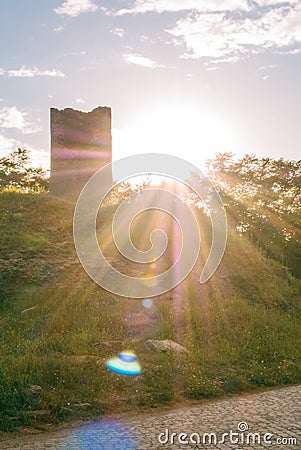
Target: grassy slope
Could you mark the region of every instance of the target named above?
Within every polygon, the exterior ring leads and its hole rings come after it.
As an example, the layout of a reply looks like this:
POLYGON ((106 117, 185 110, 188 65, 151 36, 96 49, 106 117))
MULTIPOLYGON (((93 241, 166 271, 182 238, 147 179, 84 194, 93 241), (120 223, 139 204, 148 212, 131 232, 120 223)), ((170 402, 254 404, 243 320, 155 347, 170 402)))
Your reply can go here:
POLYGON ((152 309, 145 310, 140 300, 119 298, 101 289, 89 279, 77 261, 72 238, 72 206, 65 201, 52 198, 48 194, 36 195, 2 194, 0 198, 0 239, 1 243, 0 308, 1 371, 0 376, 0 429, 12 430, 19 426, 35 425, 135 408, 153 407, 187 398, 196 399, 249 390, 257 387, 301 382, 300 353, 301 344, 300 325, 300 300, 298 284, 285 267, 267 258, 250 242, 230 231, 226 254, 216 275, 204 287, 197 284, 198 264, 190 277, 181 285, 181 308, 175 308, 176 290, 154 299, 152 309), (104 365, 105 360, 125 348, 130 348, 137 353, 143 368, 142 376, 134 379, 117 376, 107 371, 104 365), (175 339, 190 349, 187 356, 176 356, 166 353, 156 353, 145 349, 143 341, 148 338, 175 339), (32 395, 28 387, 34 383, 43 387, 43 395, 32 395))

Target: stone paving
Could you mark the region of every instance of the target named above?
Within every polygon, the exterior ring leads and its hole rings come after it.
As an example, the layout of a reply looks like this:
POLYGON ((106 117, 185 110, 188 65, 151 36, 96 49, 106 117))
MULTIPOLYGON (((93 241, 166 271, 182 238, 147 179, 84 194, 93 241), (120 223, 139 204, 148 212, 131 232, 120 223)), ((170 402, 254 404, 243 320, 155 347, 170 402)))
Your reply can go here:
POLYGON ((26 449, 30 450, 43 449, 78 450, 113 450, 180 449, 194 448, 199 449, 236 450, 241 449, 282 449, 301 450, 301 386, 292 386, 253 394, 248 394, 210 401, 205 401, 196 406, 184 407, 173 410, 168 410, 124 418, 106 418, 84 424, 76 428, 66 430, 19 437, 13 436, 2 438, 0 445, 1 450, 26 449))

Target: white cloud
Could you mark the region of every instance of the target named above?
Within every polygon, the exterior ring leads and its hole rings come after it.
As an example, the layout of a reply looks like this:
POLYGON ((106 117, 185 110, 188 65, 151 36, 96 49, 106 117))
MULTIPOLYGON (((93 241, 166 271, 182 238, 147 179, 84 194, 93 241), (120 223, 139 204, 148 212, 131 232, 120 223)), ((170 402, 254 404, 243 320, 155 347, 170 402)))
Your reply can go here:
POLYGON ((296 48, 294 49, 283 51, 281 51, 277 52, 277 53, 285 55, 296 55, 301 53, 301 49, 296 48))
POLYGON ((266 65, 260 66, 260 70, 271 70, 279 67, 279 65, 277 64, 270 64, 266 65))
POLYGON ((0 127, 3 128, 12 128, 23 129, 23 128, 25 124, 25 113, 24 113, 20 111, 15 107, 7 107, 0 109, 0 127))
POLYGON ((5 74, 5 70, 2 68, 0 68, 0 75, 1 75, 5 74))
POLYGON ((64 27, 63 29, 63 26, 59 26, 53 29, 54 32, 59 32, 63 31, 64 27))
POLYGON ((82 56, 86 55, 86 51, 82 50, 83 51, 77 51, 71 52, 71 55, 74 56, 82 56))
POLYGON ((207 14, 199 14, 178 20, 175 26, 171 29, 166 31, 177 38, 181 38, 187 49, 183 57, 196 59, 204 57, 225 58, 241 55, 251 52, 257 53, 269 49, 281 50, 286 47, 301 43, 301 5, 300 3, 295 7, 283 7, 272 9, 255 19, 231 17, 225 13, 207 14))
POLYGON ((249 5, 247 0, 190 0, 136 0, 133 8, 125 9, 121 9, 117 11, 106 11, 108 15, 116 15, 118 16, 126 14, 140 14, 148 12, 154 12, 161 13, 166 12, 195 11, 204 12, 223 11, 250 10, 249 5))
POLYGON ((151 69, 163 67, 165 66, 159 64, 151 59, 137 54, 124 54, 123 57, 126 63, 139 65, 148 68, 153 68, 151 69))
POLYGON ((110 30, 112 34, 121 38, 124 36, 125 32, 123 28, 115 28, 110 30))
POLYGON ((21 146, 24 147, 29 150, 29 152, 30 160, 33 166, 40 166, 47 170, 49 170, 50 162, 50 153, 48 150, 46 151, 42 149, 34 148, 31 146, 25 144, 21 146))
POLYGON ((7 72, 10 78, 11 77, 23 77, 32 78, 38 76, 58 77, 62 78, 65 77, 65 74, 59 70, 53 69, 47 69, 43 70, 36 67, 30 68, 25 67, 27 66, 23 66, 19 69, 15 70, 8 70, 7 72))
POLYGON ((237 56, 228 56, 228 57, 216 59, 215 59, 210 62, 216 64, 223 63, 235 63, 239 61, 239 57, 237 56))
POLYGON ((193 58, 197 59, 203 57, 213 57, 220 58, 230 54, 236 51, 243 51, 243 47, 239 42, 237 38, 237 30, 238 24, 232 19, 227 19, 225 14, 198 14, 193 18, 191 17, 179 20, 174 28, 165 31, 178 38, 181 37, 187 48, 188 52, 183 55, 186 58, 193 58))
POLYGON ((293 5, 297 5, 300 1, 301 0, 256 0, 257 5, 260 6, 273 6, 283 4, 293 5))
POLYGON ((82 104, 86 102, 81 98, 76 98, 76 103, 78 104, 82 104))
POLYGON ((20 147, 20 142, 12 138, 8 138, 2 135, 0 135, 0 157, 8 156, 12 151, 18 149, 16 148, 20 147))
POLYGON ((20 130, 25 134, 31 134, 40 131, 40 127, 34 125, 28 121, 26 113, 18 110, 15 106, 11 107, 5 107, 0 109, 0 128, 7 129, 14 128, 20 130))
POLYGON ((74 17, 75 17, 83 13, 90 12, 95 12, 98 8, 99 7, 90 0, 66 0, 62 5, 54 9, 54 12, 58 14, 64 15, 68 15, 74 17))
POLYGON ((61 59, 72 56, 76 57, 81 56, 85 56, 87 54, 85 50, 81 50, 83 51, 74 51, 67 53, 58 54, 57 57, 57 58, 61 59))
POLYGON ((8 156, 12 152, 20 148, 25 148, 29 151, 30 161, 33 166, 41 166, 46 169, 49 169, 50 157, 49 151, 45 151, 41 149, 34 148, 26 143, 22 143, 14 138, 9 138, 0 134, 0 158, 8 156))

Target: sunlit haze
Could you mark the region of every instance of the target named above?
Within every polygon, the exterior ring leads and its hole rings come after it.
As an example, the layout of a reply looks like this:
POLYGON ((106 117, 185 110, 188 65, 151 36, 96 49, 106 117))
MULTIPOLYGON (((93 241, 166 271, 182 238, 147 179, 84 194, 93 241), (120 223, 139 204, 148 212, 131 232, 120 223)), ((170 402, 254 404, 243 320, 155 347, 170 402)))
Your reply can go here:
POLYGON ((217 150, 222 151, 228 151, 236 146, 235 144, 236 138, 234 126, 229 124, 226 117, 222 117, 217 113, 211 112, 210 110, 204 111, 196 106, 188 107, 184 105, 178 105, 170 106, 159 106, 148 111, 142 111, 140 116, 134 121, 129 128, 121 130, 115 129, 113 133, 114 157, 119 158, 133 154, 149 152, 155 152, 168 153, 180 157, 185 157, 191 162, 197 165, 203 165, 204 161, 212 156, 217 150))

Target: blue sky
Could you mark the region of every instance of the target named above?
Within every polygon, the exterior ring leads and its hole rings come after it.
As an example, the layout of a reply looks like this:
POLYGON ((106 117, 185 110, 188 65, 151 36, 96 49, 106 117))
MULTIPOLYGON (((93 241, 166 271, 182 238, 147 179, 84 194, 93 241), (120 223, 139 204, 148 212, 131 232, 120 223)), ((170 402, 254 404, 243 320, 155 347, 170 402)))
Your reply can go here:
POLYGON ((71 107, 87 111, 99 106, 111 106, 113 114, 113 153, 116 158, 143 151, 161 151, 184 157, 196 164, 220 151, 232 151, 240 156, 246 153, 254 153, 259 155, 299 159, 301 136, 301 1, 260 0, 256 1, 238 0, 110 0, 2 0, 0 4, 1 29, 0 68, 0 155, 4 155, 19 146, 26 146, 31 149, 32 159, 46 166, 49 162, 49 109, 71 107))

